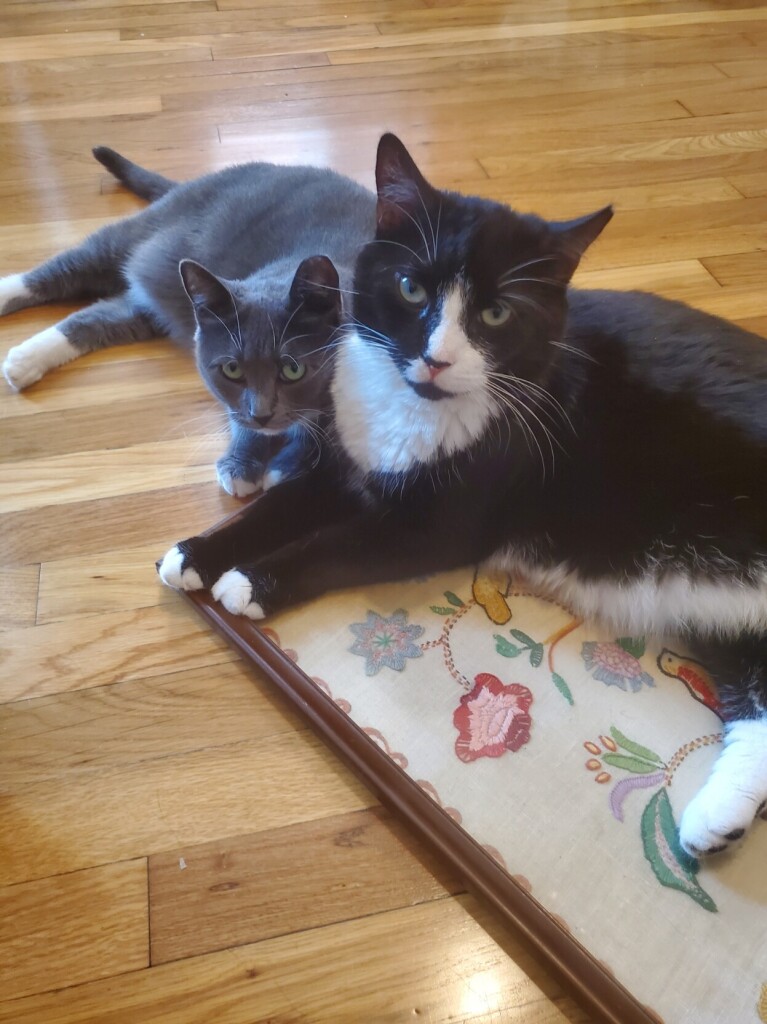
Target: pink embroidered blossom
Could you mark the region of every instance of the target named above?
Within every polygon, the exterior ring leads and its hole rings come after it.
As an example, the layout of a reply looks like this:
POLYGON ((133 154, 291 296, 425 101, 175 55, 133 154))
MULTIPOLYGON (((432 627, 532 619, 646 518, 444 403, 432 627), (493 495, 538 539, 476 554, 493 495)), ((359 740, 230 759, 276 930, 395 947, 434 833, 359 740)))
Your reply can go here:
POLYGON ((461 698, 460 704, 453 716, 454 724, 460 733, 455 746, 457 756, 464 762, 470 762, 482 757, 500 757, 506 750, 517 751, 530 739, 531 716, 528 711, 534 697, 528 688, 518 684, 503 685, 499 679, 491 674, 484 673, 475 677, 475 685, 472 691, 461 698))
POLYGON ((643 686, 654 687, 654 682, 651 676, 643 670, 637 658, 618 643, 589 641, 582 644, 582 658, 587 669, 593 673, 593 677, 609 686, 616 686, 625 691, 638 692, 643 686))

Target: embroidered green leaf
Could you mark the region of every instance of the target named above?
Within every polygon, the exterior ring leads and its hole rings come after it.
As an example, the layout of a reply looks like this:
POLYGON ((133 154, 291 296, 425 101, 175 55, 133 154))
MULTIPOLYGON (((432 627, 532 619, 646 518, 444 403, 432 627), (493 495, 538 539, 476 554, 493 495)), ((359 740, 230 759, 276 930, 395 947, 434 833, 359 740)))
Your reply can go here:
POLYGON ((622 637, 617 639, 617 644, 625 651, 636 658, 641 658, 645 652, 646 646, 644 637, 622 637))
POLYGON ((450 604, 456 607, 463 607, 465 603, 454 593, 449 591, 445 591, 444 595, 450 604))
POLYGON ((535 641, 521 630, 515 629, 511 629, 512 636, 525 646, 529 648, 535 646, 535 641))
POLYGON ((639 758, 624 756, 626 755, 608 753, 604 755, 602 759, 607 763, 614 767, 621 768, 637 774, 647 774, 658 771, 658 764, 653 764, 639 758))
POLYGON ((684 892, 707 911, 717 912, 717 906, 709 895, 698 883, 695 877, 699 867, 698 862, 685 853, 679 843, 676 826, 666 788, 662 787, 650 800, 643 813, 641 821, 641 831, 645 856, 649 862, 654 873, 662 885, 684 892))
POLYGON ((759 1019, 766 1024, 767 1024, 767 983, 762 985, 760 997, 757 1009, 759 1014, 759 1019))
POLYGON ((544 645, 536 643, 530 649, 530 663, 533 668, 538 668, 542 663, 544 651, 543 646, 544 645))
POLYGON ((613 738, 619 746, 640 758, 652 763, 657 766, 665 767, 665 763, 658 754, 643 746, 630 740, 619 730, 613 726, 610 731, 613 738))
POLYGON ((501 635, 495 634, 494 638, 496 642, 496 651, 503 656, 509 658, 517 657, 519 655, 523 652, 524 648, 519 648, 512 644, 501 635))
POLYGON ((568 702, 570 705, 574 705, 574 700, 570 688, 562 677, 558 673, 554 672, 552 674, 552 680, 559 691, 568 702))
POLYGON ((430 606, 430 610, 431 610, 438 615, 443 616, 452 615, 454 612, 454 607, 434 606, 430 606))

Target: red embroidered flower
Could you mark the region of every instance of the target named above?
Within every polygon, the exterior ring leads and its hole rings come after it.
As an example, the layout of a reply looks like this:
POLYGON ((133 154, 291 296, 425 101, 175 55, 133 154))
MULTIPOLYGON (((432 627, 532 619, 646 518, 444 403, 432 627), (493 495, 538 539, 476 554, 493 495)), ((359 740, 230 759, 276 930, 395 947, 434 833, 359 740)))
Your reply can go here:
POLYGON ((453 717, 454 724, 460 733, 455 746, 457 756, 463 761, 468 763, 481 757, 500 757, 506 750, 517 751, 530 739, 531 716, 528 712, 533 699, 531 691, 525 686, 514 684, 504 686, 498 678, 490 674, 484 673, 475 677, 475 685, 472 691, 462 697, 453 717))

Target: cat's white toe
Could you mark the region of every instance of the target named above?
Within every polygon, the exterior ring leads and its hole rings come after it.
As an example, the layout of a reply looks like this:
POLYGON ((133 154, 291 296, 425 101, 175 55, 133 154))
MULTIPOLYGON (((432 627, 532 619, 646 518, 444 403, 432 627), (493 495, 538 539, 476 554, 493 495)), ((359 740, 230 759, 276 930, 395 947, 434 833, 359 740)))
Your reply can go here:
POLYGON ((280 483, 283 479, 284 475, 280 470, 274 469, 270 469, 264 474, 262 487, 264 491, 266 491, 280 483))
POLYGON ((5 378, 10 386, 16 390, 20 391, 39 381, 49 370, 70 361, 82 354, 56 327, 50 327, 9 350, 2 368, 5 378))
POLYGON ((256 492, 259 488, 259 484, 235 476, 227 470, 217 465, 216 469, 217 477, 220 486, 229 494, 236 497, 246 497, 256 492))
POLYGON ((683 848, 693 857, 722 852, 743 837, 753 820, 757 809, 753 802, 734 799, 730 796, 729 800, 723 801, 704 787, 684 811, 680 826, 680 841, 683 848))
POLYGON ((264 618, 264 611, 260 604, 252 600, 252 586, 250 580, 242 573, 236 569, 232 569, 223 574, 213 586, 211 592, 214 599, 222 604, 226 610, 235 615, 243 615, 255 621, 264 618))
POLYGON ((175 545, 165 555, 158 569, 159 576, 166 585, 175 589, 189 591, 203 589, 203 583, 197 571, 192 567, 184 568, 185 554, 175 545))
POLYGON ((741 839, 762 810, 767 799, 767 722, 761 721, 735 722, 728 731, 725 741, 725 747, 708 780, 683 813, 679 831, 681 845, 692 857, 722 852, 741 839))

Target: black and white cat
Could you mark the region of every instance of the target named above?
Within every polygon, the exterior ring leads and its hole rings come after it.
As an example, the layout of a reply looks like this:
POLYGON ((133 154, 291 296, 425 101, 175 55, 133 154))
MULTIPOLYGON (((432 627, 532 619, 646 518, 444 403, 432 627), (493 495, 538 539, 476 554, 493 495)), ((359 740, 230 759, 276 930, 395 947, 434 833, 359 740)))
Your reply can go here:
POLYGON ((350 287, 356 255, 375 229, 375 198, 368 190, 329 170, 255 163, 233 167, 180 185, 136 165, 104 146, 93 155, 136 194, 153 202, 136 215, 102 228, 76 247, 26 273, 0 278, 0 315, 47 302, 94 297, 100 300, 10 349, 2 370, 15 389, 27 388, 51 369, 94 349, 166 335, 186 345, 195 337, 198 368, 207 386, 229 411, 232 442, 217 464, 218 480, 228 492, 242 496, 300 472, 315 458, 324 430, 321 419, 328 405, 333 343, 344 316, 343 297, 350 287))
POLYGON ((338 352, 332 385, 335 441, 314 473, 271 492, 251 506, 240 521, 208 538, 194 537, 170 549, 159 569, 166 584, 191 589, 206 586, 229 611, 255 619, 333 588, 389 581, 481 562, 522 574, 536 587, 556 592, 578 615, 600 617, 624 633, 676 632, 696 644, 715 673, 728 719, 724 749, 708 782, 683 814, 681 842, 692 854, 720 852, 741 837, 767 801, 767 351, 763 340, 717 318, 647 294, 568 290, 568 283, 582 255, 613 216, 610 207, 575 222, 551 223, 486 200, 436 190, 424 180, 401 143, 389 134, 378 145, 378 234, 359 256, 355 278, 354 323, 338 352))

